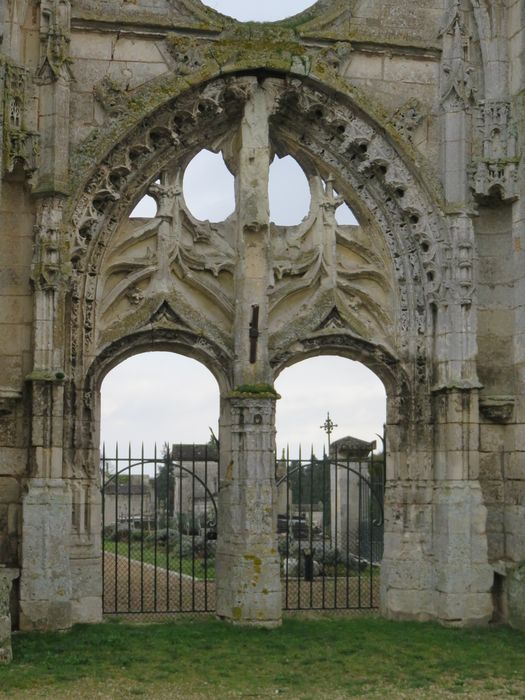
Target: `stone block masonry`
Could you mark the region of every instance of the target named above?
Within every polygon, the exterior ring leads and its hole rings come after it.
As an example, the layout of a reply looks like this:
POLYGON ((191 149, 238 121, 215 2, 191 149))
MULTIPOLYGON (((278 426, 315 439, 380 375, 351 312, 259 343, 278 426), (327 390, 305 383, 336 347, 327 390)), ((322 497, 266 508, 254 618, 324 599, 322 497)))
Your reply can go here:
POLYGON ((8 659, 7 571, 21 570, 14 606, 22 629, 58 629, 101 619, 100 386, 107 371, 132 354, 163 348, 204 362, 217 378, 221 391, 219 523, 216 572, 218 615, 235 623, 274 626, 281 622, 279 564, 276 548, 275 443, 275 379, 283 369, 307 357, 334 354, 363 362, 382 379, 388 395, 384 562, 381 568, 381 610, 395 619, 433 619, 453 625, 484 624, 493 616, 522 625, 525 551, 525 265, 523 54, 525 19, 520 1, 458 0, 338 0, 316 3, 305 13, 276 24, 243 24, 220 15, 196 0, 114 1, 26 0, 0 4, 0 446, 0 650, 8 659), (201 148, 221 152, 235 180, 236 213, 221 223, 198 222, 187 209, 181 190, 186 165, 201 148), (280 227, 269 220, 268 171, 274 155, 291 155, 307 175, 311 193, 310 214, 296 227, 280 227), (145 194, 157 201, 157 214, 146 222, 128 216, 145 194), (343 200, 355 212, 359 226, 338 226, 335 212, 343 200))

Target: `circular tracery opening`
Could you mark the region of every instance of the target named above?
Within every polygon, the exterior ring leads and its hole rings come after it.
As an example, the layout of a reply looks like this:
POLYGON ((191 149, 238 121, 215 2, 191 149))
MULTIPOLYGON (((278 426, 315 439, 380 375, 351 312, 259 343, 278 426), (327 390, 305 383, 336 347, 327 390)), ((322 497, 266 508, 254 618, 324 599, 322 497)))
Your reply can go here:
POLYGON ((270 166, 269 181, 270 220, 278 226, 290 226, 299 224, 309 214, 311 198, 309 183, 304 172, 297 162, 290 155, 283 158, 276 157, 270 166))
POLYGON ((249 2, 245 0, 202 0, 203 4, 223 14, 241 21, 251 21, 268 22, 277 21, 294 16, 307 9, 316 3, 311 0, 287 0, 285 3, 281 0, 267 0, 263 3, 249 2))
POLYGON ((235 192, 234 177, 228 169, 221 154, 214 153, 208 150, 201 150, 191 161, 184 172, 183 185, 184 199, 189 210, 194 217, 201 221, 220 222, 228 218, 235 211, 235 192))

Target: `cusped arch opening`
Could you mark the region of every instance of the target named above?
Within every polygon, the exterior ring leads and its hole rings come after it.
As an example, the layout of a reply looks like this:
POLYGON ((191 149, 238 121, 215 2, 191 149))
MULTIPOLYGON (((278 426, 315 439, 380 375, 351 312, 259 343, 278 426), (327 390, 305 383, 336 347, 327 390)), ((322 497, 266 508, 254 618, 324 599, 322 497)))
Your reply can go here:
POLYGON ((204 149, 197 153, 186 167, 183 178, 183 187, 184 199, 191 214, 197 219, 203 221, 220 222, 228 218, 235 211, 235 188, 234 177, 228 169, 221 154, 204 149))
POLYGON ((129 219, 144 218, 151 219, 157 215, 157 210, 158 208, 157 203, 153 197, 147 194, 139 200, 129 215, 129 219))
POLYGON ((281 158, 275 157, 270 167, 269 176, 269 194, 270 218, 273 223, 279 226, 291 226, 300 224, 309 214, 311 202, 311 195, 308 180, 303 170, 297 161, 291 156, 287 155, 281 158))
POLYGON ((204 5, 213 9, 222 14, 240 21, 272 22, 282 20, 296 15, 313 6, 317 2, 310 0, 289 0, 284 3, 280 0, 267 0, 263 3, 249 2, 241 0, 201 0, 204 5))

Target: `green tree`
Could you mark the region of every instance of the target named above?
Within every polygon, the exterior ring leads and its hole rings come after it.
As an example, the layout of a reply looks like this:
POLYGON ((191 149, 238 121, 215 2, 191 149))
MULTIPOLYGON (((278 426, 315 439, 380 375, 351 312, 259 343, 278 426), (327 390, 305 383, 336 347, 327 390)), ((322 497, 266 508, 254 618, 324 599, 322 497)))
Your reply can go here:
POLYGON ((174 513, 175 491, 175 465, 171 457, 171 453, 169 444, 165 442, 162 452, 162 463, 157 471, 155 481, 155 489, 158 502, 163 504, 166 511, 166 517, 173 517, 174 513))

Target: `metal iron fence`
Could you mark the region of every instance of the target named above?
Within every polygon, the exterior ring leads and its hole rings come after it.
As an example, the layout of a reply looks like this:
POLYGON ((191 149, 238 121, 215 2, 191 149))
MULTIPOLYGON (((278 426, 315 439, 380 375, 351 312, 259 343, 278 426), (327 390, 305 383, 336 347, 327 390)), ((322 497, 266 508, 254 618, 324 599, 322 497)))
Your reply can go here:
MULTIPOLYGON (((125 455, 119 454, 118 446, 110 458, 103 449, 102 460, 103 610, 106 615, 147 616, 153 618, 184 613, 212 613, 215 609, 215 555, 217 532, 217 498, 219 486, 218 451, 216 445, 177 445, 147 459, 143 454, 134 458, 129 449, 125 455)), ((343 459, 336 452, 321 459, 285 456, 276 462, 277 504, 277 531, 281 564, 284 610, 325 610, 368 609, 377 607, 379 598, 379 567, 383 550, 384 458, 375 456, 359 461, 343 459)))
POLYGON ((373 455, 368 458, 357 461, 351 458, 341 458, 336 451, 331 456, 290 459, 288 455, 278 462, 278 533, 283 583, 283 610, 298 610, 372 609, 379 605, 379 577, 383 548, 384 460, 373 455))
POLYGON ((101 461, 102 477, 103 609, 105 614, 158 616, 176 613, 202 613, 214 611, 215 605, 214 567, 217 526, 218 455, 215 446, 178 445, 158 455, 156 447, 152 458, 133 457, 130 450, 122 457, 117 447, 113 456, 109 459, 104 448, 101 461))

